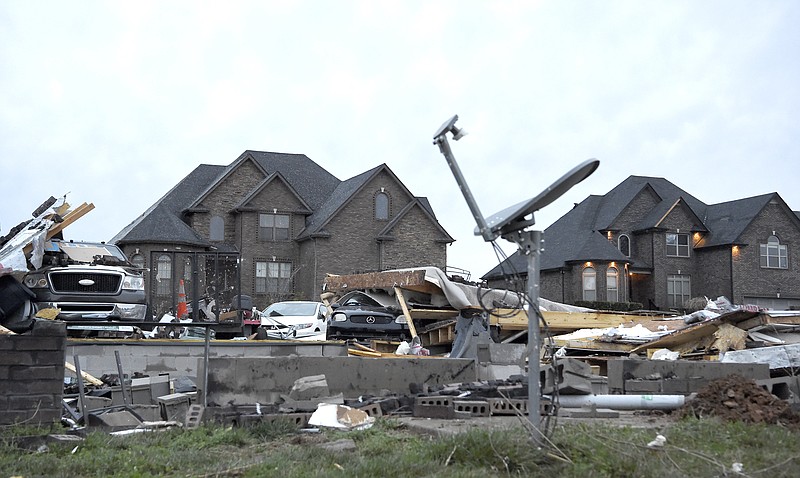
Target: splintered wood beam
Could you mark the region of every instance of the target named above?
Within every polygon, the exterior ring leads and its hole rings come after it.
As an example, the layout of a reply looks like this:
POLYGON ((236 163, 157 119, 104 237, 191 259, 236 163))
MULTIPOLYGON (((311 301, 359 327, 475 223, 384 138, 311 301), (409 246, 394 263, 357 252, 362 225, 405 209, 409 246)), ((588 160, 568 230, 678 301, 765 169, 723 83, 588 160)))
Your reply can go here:
POLYGON ((397 300, 401 307, 404 315, 406 319, 412 338, 418 336, 410 313, 401 289, 398 287, 394 287, 395 292, 397 300))
MULTIPOLYGON (((81 375, 83 378, 85 380, 96 386, 102 386, 103 382, 95 377, 84 371, 81 371, 81 375)), ((74 373, 77 373, 76 368, 73 364, 69 362, 65 362, 65 368, 69 370, 74 373)))
POLYGON ((411 270, 409 271, 390 271, 348 275, 328 275, 325 279, 325 291, 347 291, 352 290, 375 289, 379 288, 390 289, 396 286, 408 287, 413 286, 420 287, 425 285, 425 270, 411 270))
POLYGON ((63 221, 55 225, 48 230, 46 237, 48 240, 79 219, 89 212, 94 209, 95 206, 91 203, 84 203, 70 211, 63 217, 63 221))

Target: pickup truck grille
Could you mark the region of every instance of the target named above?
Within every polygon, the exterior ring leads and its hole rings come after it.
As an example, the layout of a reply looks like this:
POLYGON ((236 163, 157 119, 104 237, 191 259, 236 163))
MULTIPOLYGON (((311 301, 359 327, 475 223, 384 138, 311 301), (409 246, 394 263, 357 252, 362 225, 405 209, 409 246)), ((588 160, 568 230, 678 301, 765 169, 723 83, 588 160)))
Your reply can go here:
POLYGON ((122 274, 110 273, 79 272, 53 272, 49 275, 52 291, 56 293, 94 293, 114 294, 119 291, 122 279, 122 274), (84 281, 87 285, 82 285, 80 281, 84 281))

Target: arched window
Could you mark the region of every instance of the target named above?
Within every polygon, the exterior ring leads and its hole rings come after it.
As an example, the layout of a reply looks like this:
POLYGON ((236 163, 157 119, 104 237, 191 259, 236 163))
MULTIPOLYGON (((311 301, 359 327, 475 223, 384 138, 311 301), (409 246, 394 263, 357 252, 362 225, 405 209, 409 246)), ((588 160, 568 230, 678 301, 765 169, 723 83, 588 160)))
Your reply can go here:
POLYGON ((630 257, 631 253, 630 248, 630 239, 627 235, 623 234, 619 236, 618 242, 618 246, 621 253, 626 257, 630 257))
POLYGON ((145 266, 145 260, 143 255, 139 253, 135 253, 130 259, 131 264, 132 264, 137 268, 143 269, 145 266))
POLYGON ((163 254, 158 257, 156 264, 157 275, 156 276, 156 294, 162 296, 169 296, 172 290, 172 261, 170 255, 163 254))
POLYGON ((786 244, 781 244, 779 238, 773 234, 768 239, 766 244, 760 244, 760 266, 763 268, 771 268, 788 269, 788 250, 786 244))
POLYGON ((378 192, 375 197, 375 219, 380 220, 388 220, 389 216, 389 196, 384 192, 378 192))
POLYGON ((219 216, 212 216, 210 222, 209 241, 224 241, 224 219, 219 216))
POLYGON ((588 301, 596 301, 596 272, 594 268, 590 267, 586 267, 582 273, 582 278, 583 300, 588 301))
POLYGON ((614 267, 609 267, 606 272, 606 300, 610 302, 618 302, 619 300, 618 282, 619 274, 618 269, 614 267))

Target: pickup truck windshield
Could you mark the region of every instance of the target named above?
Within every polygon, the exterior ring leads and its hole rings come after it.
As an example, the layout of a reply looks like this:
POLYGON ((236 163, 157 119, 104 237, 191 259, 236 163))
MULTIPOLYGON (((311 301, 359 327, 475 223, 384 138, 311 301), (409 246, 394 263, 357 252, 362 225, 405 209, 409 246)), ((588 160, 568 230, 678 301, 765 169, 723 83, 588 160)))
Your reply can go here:
POLYGON ((118 262, 127 262, 126 258, 118 247, 110 244, 82 243, 59 242, 58 245, 63 252, 67 254, 72 261, 82 263, 90 264, 96 262, 95 257, 103 257, 110 256, 118 262))

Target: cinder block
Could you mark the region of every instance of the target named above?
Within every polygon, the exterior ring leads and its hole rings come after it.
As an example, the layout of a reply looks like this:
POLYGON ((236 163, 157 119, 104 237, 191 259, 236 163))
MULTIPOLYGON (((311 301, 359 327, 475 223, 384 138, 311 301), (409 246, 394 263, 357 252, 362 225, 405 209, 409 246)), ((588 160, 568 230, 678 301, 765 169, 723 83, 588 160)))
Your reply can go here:
POLYGON ((475 417, 486 417, 490 416, 490 407, 488 402, 484 401, 453 400, 453 407, 456 412, 466 412, 475 417))
POLYGON ((187 413, 185 425, 187 429, 193 429, 198 427, 202 422, 203 417, 205 409, 202 405, 196 404, 192 404, 189 409, 187 413))
POLYGON ((796 376, 786 376, 767 379, 757 380, 756 383, 780 399, 788 401, 791 403, 800 403, 800 377, 796 376))
POLYGON ((356 407, 360 410, 365 412, 368 416, 373 417, 379 417, 383 416, 381 407, 379 403, 374 403, 366 405, 360 407, 356 407))
POLYGON ((490 398, 486 400, 490 406, 490 411, 491 415, 515 415, 519 414, 528 415, 528 401, 521 399, 512 399, 490 398))
POLYGON ((590 394, 592 391, 592 385, 589 377, 591 376, 591 367, 583 361, 568 358, 558 360, 555 366, 548 367, 544 370, 545 374, 544 384, 542 393, 546 394, 550 394, 557 390, 561 393, 566 394, 590 394))
POLYGON ((55 367, 51 365, 45 366, 31 366, 27 367, 19 366, 12 366, 10 369, 9 379, 16 380, 54 380, 63 381, 64 373, 63 367, 55 367))
POLYGON ((168 421, 176 421, 183 422, 187 412, 191 403, 190 397, 187 394, 179 393, 158 397, 161 414, 162 419, 168 421))
POLYGON ((455 411, 452 406, 425 404, 415 404, 413 411, 413 416, 421 418, 448 419, 452 419, 456 417, 455 411))
POLYGON ((628 380, 624 382, 624 391, 627 393, 661 393, 662 391, 661 380, 628 380))
POLYGON ((453 400, 451 396, 431 396, 429 397, 417 397, 415 401, 415 407, 421 405, 427 405, 446 406, 453 407, 453 400))
POLYGON ((35 319, 33 325, 31 334, 37 336, 47 336, 66 337, 66 323, 64 322, 39 319, 35 319))
POLYGON ((286 421, 294 423, 298 428, 302 428, 308 426, 308 422, 312 414, 310 413, 286 413, 284 414, 272 414, 262 415, 264 421, 267 422, 286 421))

